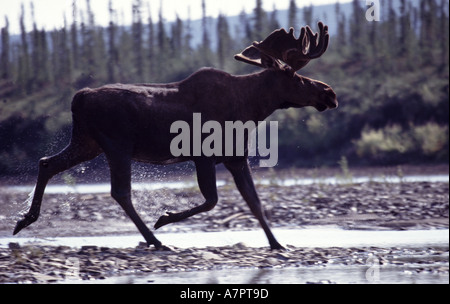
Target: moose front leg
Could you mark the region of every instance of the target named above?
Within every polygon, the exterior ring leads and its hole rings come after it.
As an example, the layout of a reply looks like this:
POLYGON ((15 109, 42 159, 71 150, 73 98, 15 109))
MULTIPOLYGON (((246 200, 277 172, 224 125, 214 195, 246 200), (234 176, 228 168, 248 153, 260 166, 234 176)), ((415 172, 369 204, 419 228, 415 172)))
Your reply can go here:
POLYGON ((268 239, 271 249, 284 249, 284 247, 278 243, 271 231, 269 226, 266 221, 259 198, 258 197, 251 175, 249 167, 246 158, 235 160, 230 162, 224 163, 226 167, 232 174, 238 189, 254 215, 258 220, 266 235, 268 239))
POLYGON ((146 241, 148 246, 153 244, 156 249, 166 249, 148 228, 137 213, 132 203, 131 196, 131 153, 129 152, 132 148, 123 148, 123 151, 117 149, 109 148, 115 146, 110 146, 105 153, 106 153, 110 168, 111 178, 111 196, 116 200, 136 226, 146 241))
POLYGON ((218 199, 216 184, 216 180, 215 161, 212 159, 206 158, 202 158, 195 161, 196 170, 197 174, 197 179, 200 190, 203 195, 206 201, 201 205, 188 210, 182 212, 176 213, 167 212, 167 214, 160 217, 156 223, 155 222, 154 228, 157 229, 167 224, 180 221, 199 213, 208 211, 214 208, 217 203, 218 199))

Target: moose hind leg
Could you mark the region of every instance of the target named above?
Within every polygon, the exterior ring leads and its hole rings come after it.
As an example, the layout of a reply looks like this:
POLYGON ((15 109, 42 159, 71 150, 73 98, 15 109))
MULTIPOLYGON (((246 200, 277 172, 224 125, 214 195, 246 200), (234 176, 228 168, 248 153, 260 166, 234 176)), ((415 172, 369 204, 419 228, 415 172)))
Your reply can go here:
POLYGON ((254 215, 258 220, 266 235, 268 239, 271 249, 284 249, 284 247, 278 243, 270 229, 270 228, 266 221, 261 204, 256 191, 251 175, 250 170, 248 166, 247 159, 237 161, 225 163, 224 164, 226 167, 232 174, 238 189, 254 215))
POLYGON ((217 195, 215 163, 214 160, 203 158, 195 161, 197 175, 197 179, 200 190, 203 195, 205 199, 204 203, 198 206, 188 210, 182 212, 176 213, 172 213, 168 212, 167 214, 160 217, 154 226, 156 230, 157 229, 167 224, 180 221, 199 213, 208 211, 214 208, 218 201, 218 195, 217 195))
POLYGON ((37 220, 39 216, 43 195, 47 184, 50 179, 57 174, 73 167, 83 162, 93 159, 101 153, 101 149, 93 142, 80 142, 82 141, 72 139, 70 144, 58 154, 50 157, 45 157, 39 160, 38 169, 38 177, 30 209, 23 219, 18 221, 13 232, 14 235, 37 220))

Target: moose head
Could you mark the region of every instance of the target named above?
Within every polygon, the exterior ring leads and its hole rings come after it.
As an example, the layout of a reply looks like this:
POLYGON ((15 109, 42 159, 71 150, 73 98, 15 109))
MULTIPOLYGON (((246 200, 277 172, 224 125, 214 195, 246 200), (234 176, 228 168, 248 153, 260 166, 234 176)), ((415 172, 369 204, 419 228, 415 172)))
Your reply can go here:
POLYGON ((295 38, 294 33, 294 29, 291 27, 288 33, 285 29, 278 29, 273 32, 265 39, 261 42, 255 42, 239 54, 235 55, 234 59, 266 69, 276 70, 280 72, 278 77, 281 81, 284 90, 290 98, 282 106, 283 108, 294 107, 314 106, 320 112, 330 108, 336 108, 338 104, 334 91, 325 83, 302 76, 296 73, 299 70, 308 64, 310 60, 318 58, 323 55, 327 48, 329 43, 328 27, 319 21, 318 25, 319 29, 319 33, 314 33, 309 26, 302 27, 299 38, 295 38), (286 79, 294 77, 295 81, 286 79))

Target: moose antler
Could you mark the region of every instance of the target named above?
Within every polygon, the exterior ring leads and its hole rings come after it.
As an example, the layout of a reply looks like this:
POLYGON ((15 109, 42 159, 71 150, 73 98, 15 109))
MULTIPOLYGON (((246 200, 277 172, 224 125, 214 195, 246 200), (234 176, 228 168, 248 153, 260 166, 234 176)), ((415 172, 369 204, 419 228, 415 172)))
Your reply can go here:
POLYGON ((320 57, 327 49, 329 41, 328 27, 319 21, 318 25, 319 29, 319 33, 314 33, 309 26, 302 27, 300 35, 297 40, 294 35, 294 29, 291 27, 288 34, 285 29, 279 29, 273 32, 265 39, 261 42, 253 42, 253 45, 245 49, 242 53, 235 56, 235 59, 248 63, 263 67, 260 59, 262 54, 272 57, 276 61, 281 60, 295 71, 299 70, 303 67, 312 59, 320 57))

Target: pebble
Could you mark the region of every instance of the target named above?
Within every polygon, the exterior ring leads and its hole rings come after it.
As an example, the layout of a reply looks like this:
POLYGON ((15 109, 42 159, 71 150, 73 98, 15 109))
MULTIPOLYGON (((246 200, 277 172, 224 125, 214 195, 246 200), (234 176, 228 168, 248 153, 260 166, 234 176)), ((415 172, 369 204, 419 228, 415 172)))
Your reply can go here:
POLYGON ((337 283, 329 280, 321 280, 319 281, 307 281, 306 284, 335 284, 337 283))
POLYGON ((223 259, 220 256, 211 252, 205 252, 202 254, 202 258, 206 260, 218 260, 223 259))
POLYGON ((8 248, 12 250, 19 250, 21 247, 19 243, 14 242, 10 242, 8 245, 8 248))

